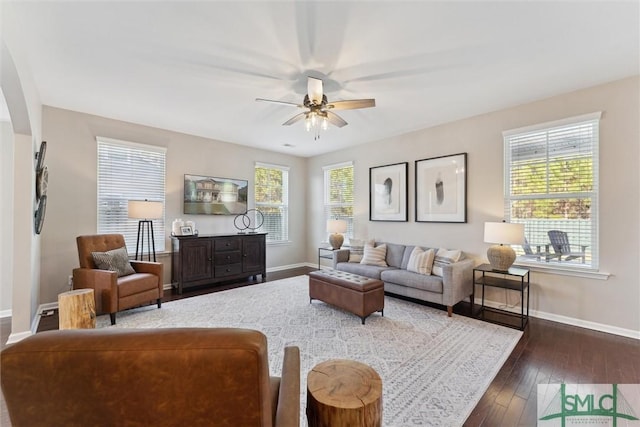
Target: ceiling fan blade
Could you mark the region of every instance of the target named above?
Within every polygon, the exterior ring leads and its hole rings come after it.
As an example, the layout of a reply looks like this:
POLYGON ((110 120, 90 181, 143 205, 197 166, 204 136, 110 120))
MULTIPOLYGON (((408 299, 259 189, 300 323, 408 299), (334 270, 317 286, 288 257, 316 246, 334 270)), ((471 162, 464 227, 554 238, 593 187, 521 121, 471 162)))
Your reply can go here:
POLYGON ((286 126, 291 125, 305 118, 305 117, 307 113, 303 113, 300 113, 283 123, 283 126, 286 126))
POLYGON ((307 83, 308 91, 308 96, 310 101, 317 105, 321 105, 323 98, 323 84, 322 80, 312 77, 308 77, 308 85, 307 83))
POLYGON ((333 125, 338 127, 340 128, 348 124, 347 122, 337 115, 329 111, 326 112, 328 121, 333 125))
POLYGON ((288 102, 276 100, 272 100, 260 98, 256 98, 256 101, 273 103, 278 104, 284 105, 297 107, 301 108, 305 108, 304 106, 299 104, 288 102))
POLYGON ((375 107, 375 99, 360 99, 358 100, 348 100, 331 102, 331 103, 327 105, 328 109, 338 110, 359 109, 364 108, 375 107))

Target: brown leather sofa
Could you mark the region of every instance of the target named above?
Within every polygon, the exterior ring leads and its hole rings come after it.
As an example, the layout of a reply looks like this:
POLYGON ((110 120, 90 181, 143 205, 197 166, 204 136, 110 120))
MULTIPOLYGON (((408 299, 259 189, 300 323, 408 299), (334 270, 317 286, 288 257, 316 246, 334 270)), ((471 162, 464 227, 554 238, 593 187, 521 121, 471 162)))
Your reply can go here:
POLYGON ((39 333, 7 347, 1 353, 1 385, 13 427, 26 426, 231 426, 235 427, 300 426, 300 360, 298 347, 285 347, 281 377, 270 377, 266 337, 261 332, 244 329, 222 328, 161 328, 157 329, 130 329, 64 330, 39 333))
POLYGON ((90 288, 94 289, 96 313, 101 314, 109 313, 112 325, 116 323, 116 312, 130 308, 155 302, 160 309, 163 295, 163 267, 162 263, 139 261, 129 261, 136 273, 121 277, 112 271, 97 269, 92 256, 92 252, 104 252, 125 247, 124 237, 119 234, 103 234, 76 237, 80 268, 73 269, 73 285, 74 289, 90 288))

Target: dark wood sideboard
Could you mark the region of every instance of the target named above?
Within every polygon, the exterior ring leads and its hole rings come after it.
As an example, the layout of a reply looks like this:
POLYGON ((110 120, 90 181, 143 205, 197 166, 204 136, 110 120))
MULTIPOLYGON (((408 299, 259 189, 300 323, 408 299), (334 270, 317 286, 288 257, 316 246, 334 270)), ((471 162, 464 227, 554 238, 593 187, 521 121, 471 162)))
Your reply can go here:
POLYGON ((224 234, 193 236, 172 236, 172 287, 177 288, 179 295, 186 288, 253 276, 256 280, 259 273, 262 277, 262 281, 266 280, 266 264, 265 257, 266 233, 257 233, 255 234, 224 234))

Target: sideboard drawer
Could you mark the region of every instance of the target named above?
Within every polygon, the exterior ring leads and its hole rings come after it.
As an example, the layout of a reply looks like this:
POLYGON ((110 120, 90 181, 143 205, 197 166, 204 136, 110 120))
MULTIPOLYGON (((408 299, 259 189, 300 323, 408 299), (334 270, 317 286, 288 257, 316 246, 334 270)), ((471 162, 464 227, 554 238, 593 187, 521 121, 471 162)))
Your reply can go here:
POLYGON ((241 262, 236 264, 221 265, 217 265, 214 267, 215 273, 215 277, 220 278, 218 277, 223 277, 236 275, 242 273, 242 266, 241 262))
POLYGON ((224 252, 218 252, 214 254, 214 265, 218 266, 222 266, 232 264, 241 263, 242 259, 241 251, 226 251, 224 252))
POLYGON ((218 238, 214 239, 214 252, 225 251, 239 251, 241 248, 241 244, 242 240, 238 237, 227 237, 223 238, 218 238))

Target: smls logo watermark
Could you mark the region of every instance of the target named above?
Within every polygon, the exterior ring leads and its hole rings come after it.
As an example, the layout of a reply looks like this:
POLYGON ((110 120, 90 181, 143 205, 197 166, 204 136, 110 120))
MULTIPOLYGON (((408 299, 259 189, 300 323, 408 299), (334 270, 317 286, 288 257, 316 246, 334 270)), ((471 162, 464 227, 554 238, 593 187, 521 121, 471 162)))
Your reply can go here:
POLYGON ((640 384, 539 384, 537 389, 538 395, 537 405, 538 413, 538 427, 588 426, 590 427, 599 426, 625 427, 629 426, 640 427, 640 421, 636 412, 640 410, 640 384))

